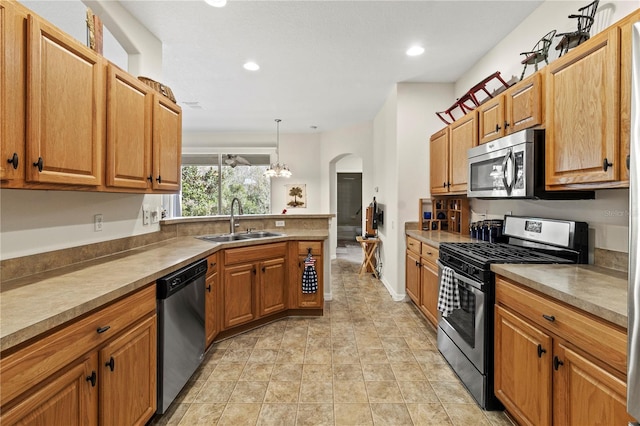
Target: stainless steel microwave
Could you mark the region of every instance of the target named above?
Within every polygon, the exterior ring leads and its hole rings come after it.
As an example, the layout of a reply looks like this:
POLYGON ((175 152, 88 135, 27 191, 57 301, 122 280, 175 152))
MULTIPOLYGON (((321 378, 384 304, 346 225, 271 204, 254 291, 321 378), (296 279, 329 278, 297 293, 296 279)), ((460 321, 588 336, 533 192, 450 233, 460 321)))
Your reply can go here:
POLYGON ((471 198, 529 198, 552 199, 594 199, 594 191, 545 191, 544 129, 526 129, 468 150, 468 177, 467 196, 471 198))

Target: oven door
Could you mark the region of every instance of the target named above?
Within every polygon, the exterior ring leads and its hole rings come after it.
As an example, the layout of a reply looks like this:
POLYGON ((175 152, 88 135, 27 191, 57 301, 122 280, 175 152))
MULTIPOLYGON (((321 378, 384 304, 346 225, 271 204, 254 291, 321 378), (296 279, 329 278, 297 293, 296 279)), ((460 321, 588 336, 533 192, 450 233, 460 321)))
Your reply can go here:
MULTIPOLYGON (((533 196, 533 143, 522 143, 517 145, 502 148, 469 157, 468 197, 494 198, 525 198, 533 196)), ((475 148, 469 151, 470 155, 474 153, 475 148)))
MULTIPOLYGON (((485 374, 485 345, 490 342, 486 342, 486 322, 485 303, 486 295, 481 289, 481 283, 456 273, 455 277, 458 284, 461 308, 454 310, 452 314, 446 317, 439 315, 439 327, 460 350, 474 365, 480 373, 485 374)), ((440 283, 443 266, 438 260, 440 283)))

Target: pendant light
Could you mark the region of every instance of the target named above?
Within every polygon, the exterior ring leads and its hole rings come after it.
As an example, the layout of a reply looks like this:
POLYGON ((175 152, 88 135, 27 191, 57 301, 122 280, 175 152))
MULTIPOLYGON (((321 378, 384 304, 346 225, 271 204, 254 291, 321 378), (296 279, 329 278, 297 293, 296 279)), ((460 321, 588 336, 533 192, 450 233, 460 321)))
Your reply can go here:
POLYGON ((270 165, 264 174, 269 177, 280 177, 289 178, 292 174, 288 167, 283 162, 282 166, 279 161, 279 125, 282 120, 280 119, 274 119, 277 124, 277 134, 276 157, 276 163, 270 165))

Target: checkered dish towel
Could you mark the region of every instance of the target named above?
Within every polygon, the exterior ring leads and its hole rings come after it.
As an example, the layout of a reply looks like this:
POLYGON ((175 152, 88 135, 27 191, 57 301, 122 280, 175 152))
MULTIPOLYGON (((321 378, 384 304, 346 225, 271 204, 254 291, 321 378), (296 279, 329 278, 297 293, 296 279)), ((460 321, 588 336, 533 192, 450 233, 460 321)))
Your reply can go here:
POLYGON ((318 289, 318 280, 317 273, 315 269, 315 264, 316 260, 312 256, 310 252, 306 258, 304 262, 304 269, 302 277, 302 293, 317 293, 318 289))
POLYGON ((437 309, 442 312, 442 317, 447 317, 452 313, 454 309, 460 309, 460 299, 457 281, 454 276, 454 272, 452 268, 444 266, 442 272, 437 309))

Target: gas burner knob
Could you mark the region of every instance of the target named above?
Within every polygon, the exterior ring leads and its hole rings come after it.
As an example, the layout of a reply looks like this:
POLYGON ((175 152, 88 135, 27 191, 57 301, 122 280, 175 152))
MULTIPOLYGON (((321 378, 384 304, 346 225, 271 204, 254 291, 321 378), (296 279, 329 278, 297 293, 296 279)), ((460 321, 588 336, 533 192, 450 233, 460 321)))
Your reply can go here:
POLYGON ((477 271, 477 269, 473 266, 469 265, 468 269, 468 273, 471 275, 474 275, 477 271))
POLYGON ((462 264, 461 268, 463 272, 467 272, 468 270, 468 265, 464 264, 462 264))

